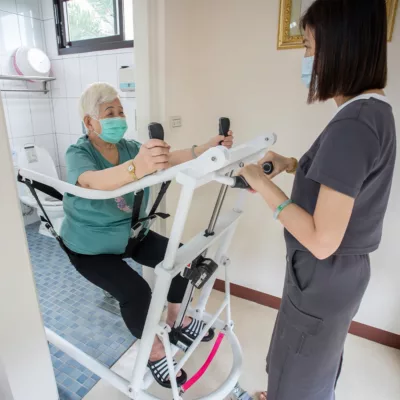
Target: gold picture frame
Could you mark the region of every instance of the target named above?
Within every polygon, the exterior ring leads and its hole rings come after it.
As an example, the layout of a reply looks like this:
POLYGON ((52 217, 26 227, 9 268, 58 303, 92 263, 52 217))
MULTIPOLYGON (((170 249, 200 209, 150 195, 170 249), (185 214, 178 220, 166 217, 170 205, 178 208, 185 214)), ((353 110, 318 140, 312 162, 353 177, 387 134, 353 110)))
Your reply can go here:
MULTIPOLYGON (((303 45, 303 38, 300 31, 299 22, 301 16, 307 8, 311 5, 314 0, 280 0, 279 30, 278 33, 278 50, 285 49, 290 49, 301 48, 303 45)), ((387 0, 388 18, 388 41, 391 41, 393 33, 399 0, 387 0)))

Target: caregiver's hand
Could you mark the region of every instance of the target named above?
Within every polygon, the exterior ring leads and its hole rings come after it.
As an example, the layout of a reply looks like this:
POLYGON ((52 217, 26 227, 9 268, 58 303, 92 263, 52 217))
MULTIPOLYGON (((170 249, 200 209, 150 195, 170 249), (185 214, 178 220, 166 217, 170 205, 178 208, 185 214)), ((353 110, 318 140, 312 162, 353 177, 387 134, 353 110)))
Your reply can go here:
POLYGON ((160 170, 163 170, 169 167, 169 158, 170 146, 165 142, 161 140, 155 139, 151 139, 142 145, 138 154, 135 158, 134 162, 136 169, 136 175, 139 179, 145 176, 153 173, 160 170))
POLYGON ((274 167, 273 172, 267 178, 272 179, 276 176, 283 172, 293 170, 295 166, 295 160, 292 158, 288 158, 271 151, 269 151, 258 163, 258 165, 262 165, 266 162, 272 162, 274 167))
POLYGON ((253 191, 257 192, 264 186, 266 181, 268 182, 269 177, 265 174, 261 165, 251 164, 241 169, 238 174, 244 177, 250 186, 253 191))

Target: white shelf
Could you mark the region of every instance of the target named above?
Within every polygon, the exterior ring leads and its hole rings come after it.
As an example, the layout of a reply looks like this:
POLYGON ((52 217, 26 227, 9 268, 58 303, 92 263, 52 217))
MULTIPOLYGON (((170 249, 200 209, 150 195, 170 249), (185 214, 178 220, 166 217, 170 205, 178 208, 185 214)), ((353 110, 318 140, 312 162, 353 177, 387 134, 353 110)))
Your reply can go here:
POLYGON ((43 86, 43 90, 35 89, 5 89, 0 91, 9 92, 41 92, 47 94, 49 91, 47 87, 47 83, 51 81, 53 81, 57 78, 51 77, 45 77, 31 76, 9 75, 0 75, 0 80, 24 81, 28 81, 41 82, 43 86))

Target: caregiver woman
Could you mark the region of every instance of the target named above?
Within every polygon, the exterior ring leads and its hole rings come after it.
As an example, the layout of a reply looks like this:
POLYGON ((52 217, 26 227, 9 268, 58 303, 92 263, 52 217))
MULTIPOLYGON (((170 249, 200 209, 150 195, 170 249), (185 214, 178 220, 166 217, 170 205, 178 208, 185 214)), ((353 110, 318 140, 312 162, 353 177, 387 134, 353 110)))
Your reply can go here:
POLYGON ((261 195, 274 215, 284 225, 287 248, 287 268, 283 295, 267 359, 268 385, 268 400, 333 400, 335 386, 341 367, 343 348, 350 324, 359 307, 370 278, 370 265, 369 254, 378 248, 381 240, 383 222, 388 203, 396 156, 396 133, 392 108, 382 89, 387 85, 387 23, 385 0, 356 1, 352 0, 317 0, 311 6, 302 19, 306 52, 303 64, 303 80, 309 87, 309 103, 334 99, 338 107, 336 114, 311 147, 299 161, 269 152, 261 162, 272 161, 275 167, 275 175, 284 171, 295 171, 294 187, 290 199, 264 174, 260 166, 248 165, 241 172, 253 189, 261 195))
MULTIPOLYGON (((80 98, 80 114, 87 131, 86 135, 68 149, 66 156, 68 182, 86 188, 97 190, 113 190, 140 179, 156 171, 191 160, 220 142, 228 148, 232 146, 232 133, 227 137, 215 136, 206 143, 186 150, 170 151, 169 145, 163 141, 153 139, 141 145, 133 140, 125 140, 123 137, 127 129, 126 117, 117 92, 113 87, 105 83, 97 83, 88 87, 80 98)), ((135 337, 141 338, 151 299, 151 291, 147 282, 125 262, 124 255, 130 232, 134 194, 130 193, 123 196, 107 200, 90 200, 66 194, 64 198, 64 206, 65 216, 61 231, 61 236, 69 251, 70 260, 78 272, 91 282, 109 293, 118 300, 125 324, 135 337)), ((140 264, 153 268, 163 260, 169 239, 150 230, 133 252, 130 257, 140 264)), ((157 337, 152 349, 148 366, 157 382, 164 387, 170 387, 167 364, 163 345, 157 337)), ((172 326, 176 319, 188 281, 179 275, 172 280, 168 296, 167 323, 172 326)), ((205 323, 187 317, 183 323, 183 333, 190 339, 195 340, 205 323)), ((145 217, 149 189, 146 189, 141 209, 141 217, 145 217)), ((187 379, 186 373, 182 370, 178 375, 178 384, 182 385, 187 379)), ((213 335, 211 331, 202 341, 211 340, 213 335)))

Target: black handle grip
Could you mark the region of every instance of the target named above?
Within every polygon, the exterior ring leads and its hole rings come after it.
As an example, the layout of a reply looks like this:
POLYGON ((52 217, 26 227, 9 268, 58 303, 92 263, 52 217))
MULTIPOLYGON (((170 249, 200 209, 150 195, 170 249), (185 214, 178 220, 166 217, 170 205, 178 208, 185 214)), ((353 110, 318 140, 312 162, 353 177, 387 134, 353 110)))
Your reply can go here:
MULTIPOLYGON (((224 136, 227 137, 230 129, 230 119, 226 117, 221 117, 219 120, 219 134, 224 136)), ((221 145, 222 144, 222 140, 219 144, 221 145)))
POLYGON ((164 131, 163 126, 159 123, 151 123, 148 125, 149 135, 150 139, 153 139, 164 140, 164 131))
MULTIPOLYGON (((251 187, 243 176, 238 176, 234 177, 234 183, 233 188, 246 189, 250 189, 251 187)), ((262 165, 263 170, 266 175, 270 175, 273 171, 274 170, 273 163, 271 162, 267 162, 262 165)))
POLYGON ((265 162, 262 166, 265 174, 268 175, 272 174, 274 170, 274 167, 272 162, 265 162))

